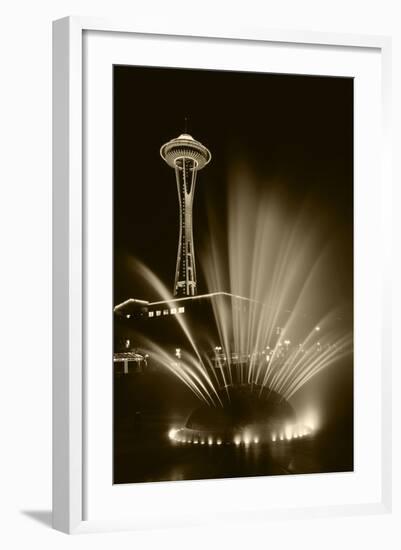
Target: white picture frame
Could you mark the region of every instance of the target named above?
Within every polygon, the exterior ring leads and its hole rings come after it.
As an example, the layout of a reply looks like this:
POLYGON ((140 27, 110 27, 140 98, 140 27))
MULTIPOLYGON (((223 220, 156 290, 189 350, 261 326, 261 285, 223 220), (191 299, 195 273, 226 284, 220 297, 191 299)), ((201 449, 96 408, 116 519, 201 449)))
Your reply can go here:
MULTIPOLYGON (((383 513, 391 509, 391 389, 390 323, 389 247, 387 238, 390 233, 388 213, 391 207, 390 149, 389 145, 391 40, 386 37, 343 35, 308 32, 294 32, 257 29, 217 29, 183 28, 170 24, 164 28, 143 28, 137 24, 78 17, 69 17, 54 22, 53 27, 53 527, 68 533, 120 529, 133 529, 146 526, 181 525, 207 521, 211 518, 185 517, 173 505, 170 515, 163 520, 155 518, 148 510, 140 517, 87 517, 87 499, 86 480, 90 466, 85 459, 88 432, 91 423, 87 421, 86 399, 88 382, 85 359, 88 345, 85 300, 86 287, 85 271, 88 260, 86 233, 85 202, 88 198, 85 189, 85 155, 87 151, 84 138, 85 101, 83 60, 86 55, 84 33, 100 33, 112 42, 116 37, 145 36, 149 41, 161 36, 179 37, 188 43, 194 40, 209 43, 222 40, 227 44, 283 44, 300 49, 300 59, 306 48, 337 48, 346 53, 360 50, 375 51, 380 60, 380 136, 380 181, 377 188, 381 199, 381 208, 377 215, 377 228, 382 246, 380 253, 380 270, 376 276, 381 285, 376 289, 381 318, 379 342, 380 364, 376 365, 380 408, 380 455, 377 466, 380 470, 380 494, 378 498, 325 503, 320 506, 308 504, 265 509, 257 505, 246 513, 233 503, 230 518, 263 520, 276 517, 309 517, 313 515, 333 515, 383 513)), ((164 493, 181 491, 184 498, 190 498, 194 486, 187 482, 175 488, 171 483, 164 493)), ((143 497, 154 490, 146 483, 141 489, 143 497)), ((226 484, 234 483, 225 479, 226 484)))

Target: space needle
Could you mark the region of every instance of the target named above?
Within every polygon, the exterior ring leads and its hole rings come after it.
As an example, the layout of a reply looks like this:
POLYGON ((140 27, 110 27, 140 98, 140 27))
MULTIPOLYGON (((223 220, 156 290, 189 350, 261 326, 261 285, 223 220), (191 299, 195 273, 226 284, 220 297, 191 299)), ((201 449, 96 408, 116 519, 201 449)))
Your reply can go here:
POLYGON ((206 166, 211 161, 211 153, 206 147, 187 133, 184 133, 163 145, 160 150, 161 157, 175 172, 179 202, 179 239, 174 286, 174 296, 195 296, 197 292, 196 270, 193 237, 193 224, 192 219, 193 203, 197 172, 206 166))

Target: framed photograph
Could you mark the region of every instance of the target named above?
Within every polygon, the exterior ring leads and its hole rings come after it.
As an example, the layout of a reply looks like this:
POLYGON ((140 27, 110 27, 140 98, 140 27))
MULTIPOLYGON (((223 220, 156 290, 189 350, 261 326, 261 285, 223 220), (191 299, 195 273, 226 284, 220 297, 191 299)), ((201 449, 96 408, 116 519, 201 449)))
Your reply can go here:
POLYGON ((388 145, 390 40, 383 37, 338 36, 315 33, 186 29, 151 29, 84 18, 67 18, 54 22, 53 49, 54 182, 53 479, 54 528, 69 532, 190 524, 226 520, 265 520, 276 517, 384 512, 390 509, 390 374, 388 257, 388 211, 391 206, 388 145))

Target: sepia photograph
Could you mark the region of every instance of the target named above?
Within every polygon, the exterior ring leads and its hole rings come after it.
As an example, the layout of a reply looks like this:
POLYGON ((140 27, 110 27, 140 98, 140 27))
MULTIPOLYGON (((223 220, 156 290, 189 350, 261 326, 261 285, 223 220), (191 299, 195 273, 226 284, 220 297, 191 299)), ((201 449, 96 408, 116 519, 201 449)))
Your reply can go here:
POLYGON ((113 66, 113 311, 113 353, 110 379, 113 395, 113 484, 344 472, 354 470, 354 379, 353 350, 354 256, 354 83, 353 78, 117 65, 113 66))

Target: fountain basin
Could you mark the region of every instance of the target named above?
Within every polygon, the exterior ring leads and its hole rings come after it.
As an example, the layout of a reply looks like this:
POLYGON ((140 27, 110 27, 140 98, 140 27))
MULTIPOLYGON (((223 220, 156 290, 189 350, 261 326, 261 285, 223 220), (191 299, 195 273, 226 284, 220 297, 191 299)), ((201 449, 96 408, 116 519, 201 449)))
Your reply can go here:
POLYGON ((308 435, 304 427, 298 425, 294 409, 281 395, 267 388, 262 391, 259 386, 248 384, 239 386, 220 389, 220 396, 223 406, 219 407, 213 407, 202 405, 196 408, 190 415, 185 426, 171 430, 170 439, 174 442, 199 445, 254 445, 279 441, 286 441, 308 435))

